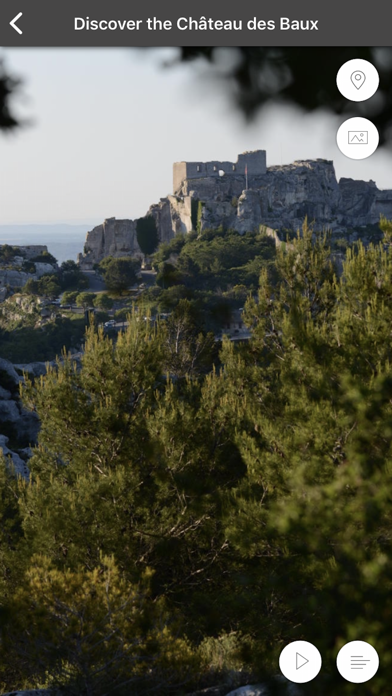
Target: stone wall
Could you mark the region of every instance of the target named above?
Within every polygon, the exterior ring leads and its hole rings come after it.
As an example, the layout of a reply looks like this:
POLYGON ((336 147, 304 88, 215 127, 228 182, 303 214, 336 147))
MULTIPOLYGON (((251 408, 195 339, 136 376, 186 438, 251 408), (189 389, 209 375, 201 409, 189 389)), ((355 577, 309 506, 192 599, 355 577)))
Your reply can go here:
POLYGON ((210 177, 217 177, 229 175, 245 177, 245 169, 247 166, 248 178, 249 184, 251 177, 262 175, 266 173, 266 151, 262 150, 257 150, 240 154, 235 163, 227 161, 193 162, 179 162, 173 164, 173 191, 175 195, 178 192, 182 184, 185 179, 196 179, 210 177))

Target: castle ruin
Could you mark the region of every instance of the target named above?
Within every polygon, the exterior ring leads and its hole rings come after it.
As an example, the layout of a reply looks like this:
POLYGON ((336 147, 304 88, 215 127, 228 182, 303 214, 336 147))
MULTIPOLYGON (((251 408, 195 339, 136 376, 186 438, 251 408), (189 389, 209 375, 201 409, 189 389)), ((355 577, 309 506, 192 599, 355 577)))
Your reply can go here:
POLYGON ((180 189, 185 179, 196 179, 210 177, 229 176, 246 176, 246 166, 247 170, 248 178, 266 174, 267 170, 266 163, 266 150, 256 150, 239 154, 236 163, 226 161, 224 162, 217 161, 205 162, 177 162, 173 164, 173 191, 175 195, 180 189))

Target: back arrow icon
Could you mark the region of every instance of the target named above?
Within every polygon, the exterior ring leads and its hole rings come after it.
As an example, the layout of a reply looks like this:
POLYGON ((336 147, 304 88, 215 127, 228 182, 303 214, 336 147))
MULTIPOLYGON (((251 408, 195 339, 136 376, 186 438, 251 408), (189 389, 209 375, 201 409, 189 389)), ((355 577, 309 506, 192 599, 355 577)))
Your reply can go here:
POLYGON ((17 21, 19 20, 23 13, 21 12, 19 12, 10 22, 11 27, 21 35, 22 35, 23 32, 22 31, 16 24, 17 21))

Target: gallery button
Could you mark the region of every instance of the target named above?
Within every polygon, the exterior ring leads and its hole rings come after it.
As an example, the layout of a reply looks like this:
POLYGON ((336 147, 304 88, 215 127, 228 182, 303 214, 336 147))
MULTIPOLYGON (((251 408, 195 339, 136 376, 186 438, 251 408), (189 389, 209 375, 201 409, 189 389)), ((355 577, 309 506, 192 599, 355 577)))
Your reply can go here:
POLYGON ((337 668, 342 677, 347 681, 354 683, 363 683, 369 681, 377 673, 379 665, 379 658, 377 652, 369 643, 362 641, 353 641, 344 645, 339 652, 337 658, 337 668))
POLYGON ((337 144, 341 152, 348 158, 358 160, 367 158, 374 153, 378 146, 379 140, 378 130, 372 122, 362 117, 355 117, 345 121, 340 127, 337 134, 337 144))
POLYGON ((286 646, 282 651, 279 658, 279 666, 282 673, 289 681, 296 683, 304 683, 312 681, 319 674, 322 664, 322 659, 319 651, 314 645, 306 641, 294 641, 286 646))

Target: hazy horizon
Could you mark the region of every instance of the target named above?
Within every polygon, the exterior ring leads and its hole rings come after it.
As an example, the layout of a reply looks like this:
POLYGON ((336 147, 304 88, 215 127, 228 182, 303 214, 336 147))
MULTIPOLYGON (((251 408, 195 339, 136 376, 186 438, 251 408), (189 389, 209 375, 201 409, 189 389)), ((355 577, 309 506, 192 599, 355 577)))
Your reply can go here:
MULTIPOLYGON (((333 159, 338 181, 342 177, 375 181, 380 189, 392 188, 392 152, 383 147, 367 160, 357 161, 349 160, 340 153, 335 142, 337 128, 344 119, 322 112, 308 114, 283 106, 264 109, 254 123, 248 125, 232 104, 227 91, 213 79, 206 63, 199 61, 194 65, 161 66, 175 55, 174 48, 151 51, 124 49, 4 49, 0 52, 10 73, 23 80, 22 92, 14 100, 17 113, 29 123, 12 135, 0 137, 0 225, 41 224, 85 224, 93 226, 110 217, 133 219, 145 215, 150 205, 172 192, 172 164, 176 161, 236 160, 237 155, 245 150, 266 149, 267 165, 288 164, 301 159, 333 159)), ((223 51, 221 55, 223 74, 228 54, 223 51)))

